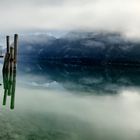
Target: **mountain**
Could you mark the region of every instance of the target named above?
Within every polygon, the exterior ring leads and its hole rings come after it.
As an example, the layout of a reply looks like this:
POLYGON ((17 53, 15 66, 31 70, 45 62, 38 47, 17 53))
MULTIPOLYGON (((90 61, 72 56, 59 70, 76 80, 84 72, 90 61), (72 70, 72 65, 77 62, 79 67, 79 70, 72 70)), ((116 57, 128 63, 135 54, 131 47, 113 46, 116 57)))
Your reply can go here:
POLYGON ((115 33, 100 33, 94 32, 96 33, 88 32, 70 32, 60 38, 55 38, 55 37, 44 34, 37 35, 23 36, 20 41, 19 48, 19 60, 24 61, 22 60, 34 61, 32 60, 39 61, 57 61, 65 63, 69 63, 90 64, 113 64, 118 65, 116 64, 123 65, 139 65, 140 63, 140 42, 135 42, 131 40, 125 38, 119 34, 115 33))

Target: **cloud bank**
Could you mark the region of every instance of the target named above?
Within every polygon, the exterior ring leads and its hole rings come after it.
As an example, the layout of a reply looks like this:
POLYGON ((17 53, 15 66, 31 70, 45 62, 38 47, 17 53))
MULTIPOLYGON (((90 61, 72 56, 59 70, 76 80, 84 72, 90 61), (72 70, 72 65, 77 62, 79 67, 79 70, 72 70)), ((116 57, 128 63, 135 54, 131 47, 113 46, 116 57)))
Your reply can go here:
POLYGON ((13 32, 17 31, 21 32, 26 31, 34 31, 57 30, 86 30, 86 31, 90 30, 109 31, 113 31, 120 32, 126 35, 134 37, 140 37, 140 7, 139 9, 140 1, 138 0, 75 0, 29 0, 31 1, 25 0, 15 0, 13 1, 5 0, 0 2, 0 19, 1 17, 0 28, 1 32, 13 32))

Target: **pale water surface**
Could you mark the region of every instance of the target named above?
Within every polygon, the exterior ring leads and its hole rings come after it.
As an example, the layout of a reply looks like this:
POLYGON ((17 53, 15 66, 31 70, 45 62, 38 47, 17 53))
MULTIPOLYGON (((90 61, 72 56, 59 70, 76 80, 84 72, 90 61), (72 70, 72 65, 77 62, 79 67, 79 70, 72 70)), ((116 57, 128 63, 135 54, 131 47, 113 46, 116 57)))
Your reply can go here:
MULTIPOLYGON (((137 68, 119 68, 109 67, 105 68, 69 65, 54 64, 44 63, 40 64, 36 63, 32 64, 28 63, 23 65, 19 63, 18 67, 16 80, 15 109, 10 111, 10 97, 8 97, 6 106, 2 106, 3 94, 3 86, 0 87, 1 94, 0 100, 1 104, 0 111, 0 139, 5 140, 140 140, 140 89, 139 87, 140 83, 140 70, 137 68)), ((2 82, 2 75, 1 77, 1 84, 2 82)))

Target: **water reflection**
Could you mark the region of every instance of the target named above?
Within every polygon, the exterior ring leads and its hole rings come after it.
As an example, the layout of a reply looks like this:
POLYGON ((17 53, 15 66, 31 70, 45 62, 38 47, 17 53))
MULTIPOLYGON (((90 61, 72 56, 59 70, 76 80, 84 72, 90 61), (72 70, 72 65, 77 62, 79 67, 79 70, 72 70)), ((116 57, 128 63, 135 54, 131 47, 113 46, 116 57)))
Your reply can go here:
MULTIPOLYGON (((4 134, 7 135, 7 130, 10 137, 9 139, 21 139, 26 140, 30 139, 39 140, 45 139, 56 140, 117 140, 139 140, 140 124, 139 126, 140 116, 140 90, 135 88, 140 86, 140 68, 116 67, 95 67, 73 65, 59 64, 44 62, 45 63, 28 64, 18 63, 18 81, 16 91, 19 93, 15 96, 17 97, 16 104, 17 105, 15 110, 10 112, 5 111, 3 117, 5 121, 1 121, 5 129, 4 134), (30 84, 27 86, 24 85, 18 82, 24 82, 30 84), (123 91, 118 92, 121 87, 125 87, 123 91), (134 86, 134 90, 128 88, 134 86)), ((4 140, 4 138, 1 133, 0 135, 4 140)))
POLYGON ((134 67, 114 66, 107 66, 103 67, 99 66, 90 66, 72 65, 57 63, 52 63, 45 61, 47 62, 42 62, 35 64, 30 63, 26 64, 26 68, 21 65, 20 66, 20 72, 25 73, 23 74, 31 75, 35 77, 33 81, 32 80, 30 76, 30 83, 34 81, 33 86, 37 86, 38 87, 42 85, 42 88, 46 86, 48 89, 49 85, 57 83, 67 90, 71 91, 69 92, 75 91, 80 93, 85 92, 87 92, 91 94, 96 92, 98 94, 114 94, 118 93, 118 89, 132 87, 139 87, 140 85, 140 68, 138 67, 134 67))

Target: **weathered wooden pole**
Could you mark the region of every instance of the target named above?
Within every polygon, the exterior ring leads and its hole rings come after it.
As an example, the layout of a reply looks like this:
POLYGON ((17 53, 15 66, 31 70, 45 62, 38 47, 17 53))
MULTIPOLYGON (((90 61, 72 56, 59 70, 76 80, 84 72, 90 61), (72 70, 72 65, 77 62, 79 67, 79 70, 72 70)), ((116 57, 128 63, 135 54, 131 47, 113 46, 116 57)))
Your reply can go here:
POLYGON ((15 34, 14 37, 14 58, 15 64, 17 61, 17 52, 18 40, 18 34, 15 34))
POLYGON ((11 94, 11 89, 13 82, 12 84, 13 80, 12 82, 13 78, 12 80, 13 72, 13 62, 14 64, 13 59, 13 50, 14 52, 13 47, 10 47, 10 57, 9 68, 10 66, 8 74, 9 75, 8 80, 8 96, 12 95, 11 94))
POLYGON ((9 53, 10 41, 10 36, 6 36, 6 40, 7 48, 7 53, 9 53))
POLYGON ((13 71, 12 78, 12 83, 11 96, 11 101, 10 108, 13 109, 14 109, 15 99, 15 95, 16 81, 16 63, 14 63, 13 71))
POLYGON ((17 58, 17 54, 18 40, 18 36, 16 33, 14 36, 14 49, 11 44, 11 47, 10 44, 10 37, 8 36, 6 36, 6 42, 7 48, 5 57, 4 61, 3 70, 3 76, 4 92, 3 105, 7 105, 6 104, 7 95, 11 95, 11 99, 10 108, 13 109, 14 109, 15 98, 15 94, 16 80, 16 70, 17 58))
POLYGON ((16 33, 14 36, 14 58, 13 67, 13 71, 12 78, 13 76, 12 83, 12 87, 11 91, 12 89, 11 94, 11 101, 10 108, 13 109, 14 109, 15 99, 15 94, 16 80, 16 68, 17 58, 17 54, 18 40, 18 36, 16 33))

